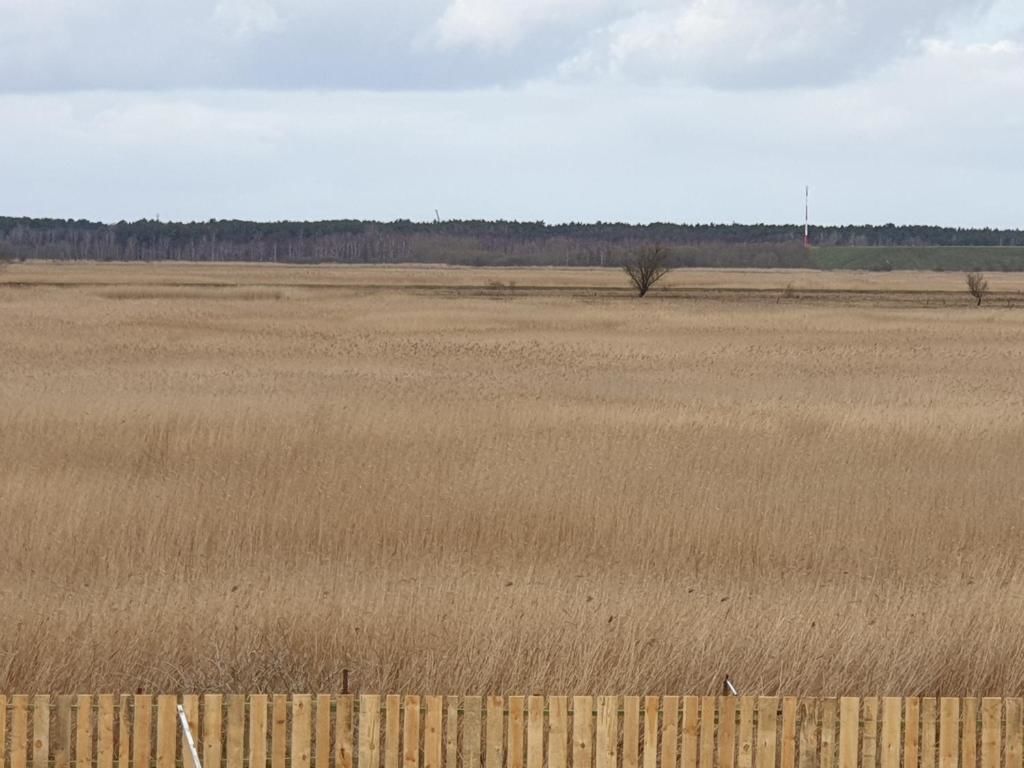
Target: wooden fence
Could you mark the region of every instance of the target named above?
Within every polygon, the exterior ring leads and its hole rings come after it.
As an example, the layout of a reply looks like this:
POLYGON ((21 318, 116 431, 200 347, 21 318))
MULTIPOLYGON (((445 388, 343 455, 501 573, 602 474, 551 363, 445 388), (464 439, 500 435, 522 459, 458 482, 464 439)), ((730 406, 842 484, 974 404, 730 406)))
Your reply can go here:
POLYGON ((1024 699, 893 698, 659 697, 473 696, 213 695, 0 696, 0 768, 194 768, 177 717, 177 704, 183 704, 205 768, 600 768, 853 768, 858 765, 882 768, 1022 768, 1024 699))

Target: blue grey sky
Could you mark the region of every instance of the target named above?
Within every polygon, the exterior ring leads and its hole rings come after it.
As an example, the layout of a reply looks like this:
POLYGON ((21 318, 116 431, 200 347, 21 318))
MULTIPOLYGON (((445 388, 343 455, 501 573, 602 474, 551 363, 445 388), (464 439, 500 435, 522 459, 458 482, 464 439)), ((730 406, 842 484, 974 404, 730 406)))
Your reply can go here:
POLYGON ((128 220, 159 215, 165 219, 433 218, 506 218, 557 221, 795 222, 802 218, 804 184, 812 185, 812 219, 821 223, 921 223, 1024 228, 1024 2, 1017 0, 299 0, 0 0, 0 214, 128 220))

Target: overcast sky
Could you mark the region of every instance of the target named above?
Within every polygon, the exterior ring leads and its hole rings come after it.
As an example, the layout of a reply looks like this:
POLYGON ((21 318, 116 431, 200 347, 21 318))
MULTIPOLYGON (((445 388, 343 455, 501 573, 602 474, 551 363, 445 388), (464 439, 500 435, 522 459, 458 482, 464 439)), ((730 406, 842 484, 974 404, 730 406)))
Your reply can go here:
POLYGON ((505 218, 556 221, 798 222, 802 217, 804 184, 812 187, 812 219, 822 223, 922 223, 1024 228, 1024 0, 158 0, 0 0, 0 214, 128 220, 159 215, 164 219, 433 218, 505 218))

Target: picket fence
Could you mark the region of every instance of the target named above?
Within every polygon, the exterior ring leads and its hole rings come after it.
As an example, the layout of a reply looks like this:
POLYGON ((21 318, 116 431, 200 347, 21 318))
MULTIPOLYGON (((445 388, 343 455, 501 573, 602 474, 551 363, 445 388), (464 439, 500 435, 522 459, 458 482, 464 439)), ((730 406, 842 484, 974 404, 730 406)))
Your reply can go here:
POLYGON ((1022 768, 1024 700, 1017 698, 850 698, 646 696, 568 696, 268 695, 0 696, 0 768, 195 768, 178 720, 177 705, 182 705, 197 743, 203 768, 813 768, 1022 768))

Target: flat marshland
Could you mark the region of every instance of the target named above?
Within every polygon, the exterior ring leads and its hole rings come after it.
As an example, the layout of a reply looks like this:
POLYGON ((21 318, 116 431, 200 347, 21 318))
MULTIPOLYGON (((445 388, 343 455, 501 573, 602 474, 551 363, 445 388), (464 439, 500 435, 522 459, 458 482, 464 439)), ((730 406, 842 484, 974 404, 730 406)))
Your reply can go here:
POLYGON ((661 293, 639 301, 618 290, 625 276, 609 271, 24 264, 0 272, 0 691, 337 690, 346 666, 358 691, 716 693, 726 672, 749 694, 1024 694, 1024 308, 1013 305, 1024 276, 989 275, 999 299, 978 310, 963 292, 960 274, 673 272, 661 293))

